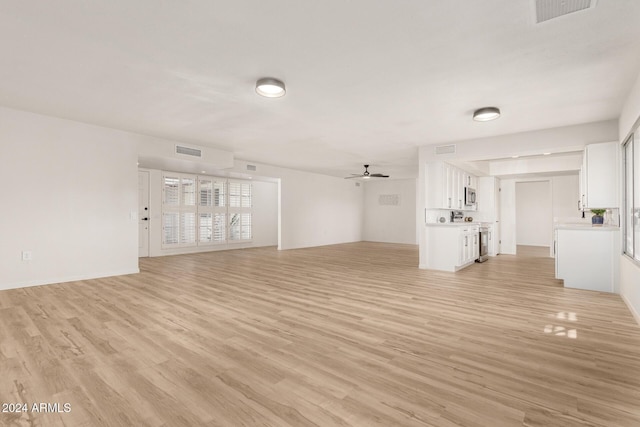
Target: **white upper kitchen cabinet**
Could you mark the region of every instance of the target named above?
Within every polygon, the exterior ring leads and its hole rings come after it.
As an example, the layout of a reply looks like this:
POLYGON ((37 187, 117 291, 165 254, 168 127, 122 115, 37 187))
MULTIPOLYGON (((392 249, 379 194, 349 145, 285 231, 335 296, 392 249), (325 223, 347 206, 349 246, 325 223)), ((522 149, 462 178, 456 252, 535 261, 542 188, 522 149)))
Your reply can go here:
POLYGON ((476 177, 452 165, 442 162, 434 162, 426 164, 426 209, 433 209, 475 210, 476 206, 465 206, 465 187, 475 188, 476 177), (466 185, 469 183, 473 185, 466 185))
POLYGON ((580 173, 580 207, 585 209, 594 208, 615 208, 619 207, 618 196, 618 168, 619 144, 615 142, 603 143, 586 145, 583 157, 583 164, 580 173))
POLYGON ((463 175, 463 181, 464 187, 468 187, 473 189, 477 189, 478 187, 478 178, 470 173, 464 172, 463 175))

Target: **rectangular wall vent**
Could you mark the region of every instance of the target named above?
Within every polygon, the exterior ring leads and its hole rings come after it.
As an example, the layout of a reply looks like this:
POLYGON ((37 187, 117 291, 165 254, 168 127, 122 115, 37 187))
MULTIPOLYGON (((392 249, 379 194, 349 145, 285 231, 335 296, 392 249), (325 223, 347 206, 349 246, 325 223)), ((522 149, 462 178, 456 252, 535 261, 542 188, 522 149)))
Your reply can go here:
POLYGON ((447 145, 439 146, 435 147, 435 153, 436 155, 447 154, 454 154, 456 151, 456 146, 457 145, 453 144, 451 145, 447 145))
POLYGON ((400 196, 397 194, 388 194, 386 195, 379 195, 379 200, 378 198, 379 205, 395 206, 399 206, 400 196))
POLYGON ((188 147, 176 145, 176 153, 191 156, 198 157, 202 157, 202 152, 200 149, 196 149, 188 147))
POLYGON ((534 2, 535 12, 535 22, 540 23, 565 15, 595 7, 597 0, 531 0, 534 2))
POLYGON ((257 169, 258 168, 254 165, 248 165, 250 164, 246 165, 246 169, 250 171, 256 171, 257 169))
POLYGON ((355 185, 356 187, 360 187, 360 183, 358 182, 356 182, 355 185))

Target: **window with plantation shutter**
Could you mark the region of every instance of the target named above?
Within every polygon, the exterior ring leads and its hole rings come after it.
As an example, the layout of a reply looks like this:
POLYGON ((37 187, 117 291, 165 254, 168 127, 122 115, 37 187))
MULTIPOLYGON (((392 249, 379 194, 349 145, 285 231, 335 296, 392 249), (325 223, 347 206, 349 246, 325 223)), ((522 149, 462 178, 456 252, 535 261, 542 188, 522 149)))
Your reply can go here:
POLYGON ((197 241, 197 227, 196 216, 197 212, 196 199, 196 176, 190 175, 164 173, 163 178, 162 237, 162 247, 196 246, 197 241))
POLYGON ((229 182, 229 207, 233 208, 237 208, 241 207, 241 194, 242 184, 239 182, 229 182))
POLYGON ((251 182, 207 176, 198 176, 163 172, 162 248, 192 246, 202 246, 233 242, 244 242, 252 240, 252 187, 251 182))
POLYGON ((213 231, 213 238, 215 242, 225 242, 227 238, 226 235, 226 227, 227 223, 226 219, 227 215, 226 213, 216 213, 213 218, 213 222, 214 226, 213 231))
POLYGON ((181 212, 181 221, 180 225, 181 231, 181 243, 185 245, 191 245, 196 243, 196 227, 195 212, 181 212))
POLYGON ((176 206, 176 207, 180 205, 180 178, 177 176, 164 176, 164 193, 163 202, 165 206, 176 206))
POLYGON ((225 190, 226 186, 226 182, 222 181, 215 181, 213 187, 213 200, 214 206, 219 207, 223 207, 227 206, 226 197, 226 192, 225 190))
POLYGON ((182 196, 184 206, 196 206, 196 195, 195 182, 195 178, 188 177, 190 178, 182 178, 181 182, 182 188, 182 196))
POLYGON ((241 227, 242 233, 241 238, 244 240, 248 240, 252 239, 251 222, 252 218, 252 214, 250 213, 242 213, 242 220, 241 227))
POLYGON ((205 176, 200 176, 198 182, 199 203, 198 208, 198 245, 217 244, 226 242, 226 206, 225 196, 226 180, 218 178, 205 176))
POLYGON ((163 220, 162 224, 163 228, 163 244, 179 244, 179 212, 163 212, 163 220))
POLYGON ((228 238, 230 242, 248 241, 252 239, 252 186, 251 182, 245 181, 241 181, 229 180, 229 206, 228 210, 229 220, 229 231, 228 238))

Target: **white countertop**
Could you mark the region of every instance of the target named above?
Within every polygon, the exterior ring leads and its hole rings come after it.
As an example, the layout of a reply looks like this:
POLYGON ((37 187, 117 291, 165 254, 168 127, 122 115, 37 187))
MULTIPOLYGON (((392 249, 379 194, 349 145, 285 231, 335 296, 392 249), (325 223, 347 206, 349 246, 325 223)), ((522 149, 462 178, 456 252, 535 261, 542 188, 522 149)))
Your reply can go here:
POLYGON ((579 230, 602 231, 616 231, 621 228, 617 226, 603 225, 594 225, 586 223, 576 223, 572 224, 568 223, 566 224, 555 224, 555 229, 574 230, 579 230))
POLYGON ((426 223, 425 226, 448 227, 457 227, 474 226, 478 226, 481 224, 478 222, 447 222, 443 223, 426 223))

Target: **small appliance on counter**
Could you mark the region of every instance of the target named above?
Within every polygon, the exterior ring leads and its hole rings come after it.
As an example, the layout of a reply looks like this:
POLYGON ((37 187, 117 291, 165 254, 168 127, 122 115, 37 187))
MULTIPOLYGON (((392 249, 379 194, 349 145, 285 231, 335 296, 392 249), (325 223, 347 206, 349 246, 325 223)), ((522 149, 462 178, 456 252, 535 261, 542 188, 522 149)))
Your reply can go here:
POLYGON ((451 222, 456 223, 460 223, 464 222, 464 212, 460 211, 451 211, 451 222))

